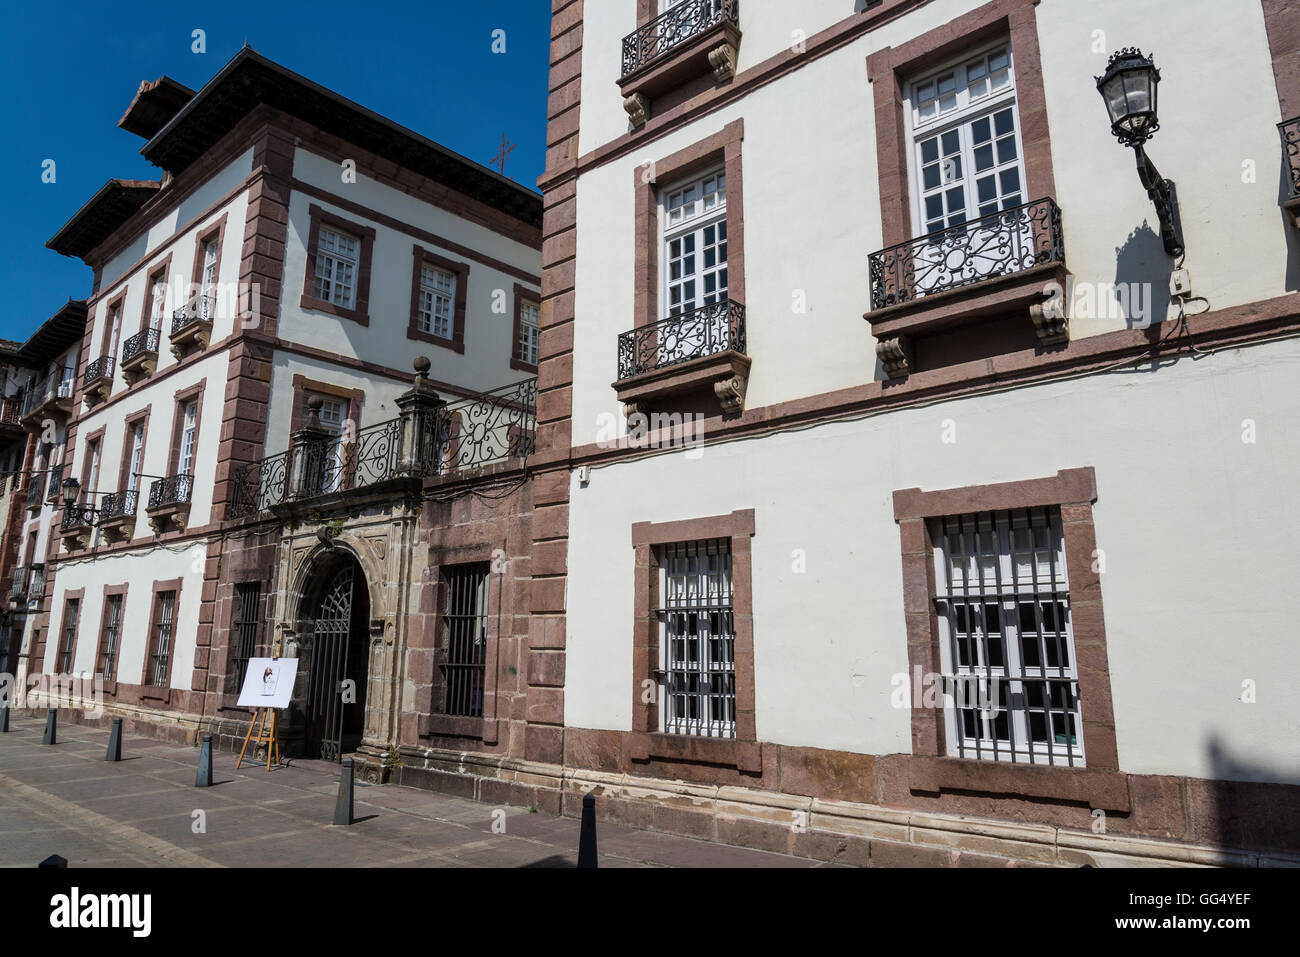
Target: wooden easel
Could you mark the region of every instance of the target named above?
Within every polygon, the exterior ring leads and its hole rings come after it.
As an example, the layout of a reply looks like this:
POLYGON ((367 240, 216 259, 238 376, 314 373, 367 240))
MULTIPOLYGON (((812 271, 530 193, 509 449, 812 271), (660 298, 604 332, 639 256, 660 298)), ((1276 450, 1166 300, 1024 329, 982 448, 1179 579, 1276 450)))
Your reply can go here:
POLYGON ((278 740, 278 710, 270 708, 255 709, 235 769, 240 767, 250 740, 255 745, 266 744, 267 770, 271 770, 274 754, 274 763, 278 765, 280 760, 280 754, 278 740), (257 736, 253 734, 255 725, 257 729, 257 736))
MULTIPOLYGON (((267 770, 271 770, 274 754, 274 762, 277 766, 280 761, 280 752, 278 738, 278 710, 271 708, 255 708, 235 769, 239 769, 250 741, 255 745, 262 744, 266 746, 267 770), (254 736, 254 726, 256 726, 258 735, 254 736)), ((271 658, 276 659, 280 658, 280 642, 278 638, 271 658)))

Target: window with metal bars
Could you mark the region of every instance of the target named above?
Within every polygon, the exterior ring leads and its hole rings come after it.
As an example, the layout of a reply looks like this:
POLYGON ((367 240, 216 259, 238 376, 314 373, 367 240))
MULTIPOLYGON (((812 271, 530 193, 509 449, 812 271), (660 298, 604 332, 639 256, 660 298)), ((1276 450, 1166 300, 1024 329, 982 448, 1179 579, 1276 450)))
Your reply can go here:
POLYGON ((236 583, 234 601, 234 616, 231 627, 232 669, 235 690, 242 688, 249 659, 256 655, 258 634, 260 593, 260 582, 236 583))
POLYGON ((482 717, 486 654, 489 563, 470 563, 443 567, 443 606, 441 611, 442 639, 443 713, 449 716, 482 717))
POLYGON ((59 672, 63 674, 70 674, 72 670, 79 606, 79 599, 68 599, 65 603, 63 622, 63 638, 59 661, 59 672))
POLYGON ((948 753, 960 757, 1082 767, 1084 756, 1077 669, 1070 623, 1069 598, 1060 510, 1057 506, 944 517, 930 521, 936 568, 936 606, 944 681, 948 753))
POLYGON ((735 738, 735 630, 731 544, 728 538, 661 546, 659 561, 661 607, 656 611, 660 621, 660 729, 669 733, 728 738, 735 738))
POLYGON ((154 625, 145 684, 153 686, 164 686, 168 677, 168 669, 173 633, 176 591, 165 591, 157 594, 156 619, 154 625))
POLYGON ((106 600, 103 615, 102 651, 99 666, 100 674, 107 680, 112 680, 115 676, 120 633, 123 599, 121 595, 109 595, 106 600))

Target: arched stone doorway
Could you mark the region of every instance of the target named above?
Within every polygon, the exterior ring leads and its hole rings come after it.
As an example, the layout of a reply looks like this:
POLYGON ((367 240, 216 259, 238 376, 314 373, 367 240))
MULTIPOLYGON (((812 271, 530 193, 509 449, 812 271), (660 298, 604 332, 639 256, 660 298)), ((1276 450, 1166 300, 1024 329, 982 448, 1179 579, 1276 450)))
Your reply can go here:
POLYGON ((370 600, 364 573, 354 555, 341 551, 319 559, 311 574, 312 586, 304 596, 300 617, 311 623, 311 633, 305 714, 305 755, 335 761, 359 747, 365 730, 366 694, 368 681, 370 600))

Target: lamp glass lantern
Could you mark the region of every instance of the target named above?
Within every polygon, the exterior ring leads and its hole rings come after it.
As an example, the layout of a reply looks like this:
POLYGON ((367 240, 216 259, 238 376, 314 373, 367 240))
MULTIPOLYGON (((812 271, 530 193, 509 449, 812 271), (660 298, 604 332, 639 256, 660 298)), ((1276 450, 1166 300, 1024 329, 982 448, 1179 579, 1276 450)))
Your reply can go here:
POLYGON ((1110 117, 1112 131, 1124 146, 1138 147, 1151 137, 1159 127, 1157 109, 1158 87, 1160 75, 1152 60, 1136 48, 1126 48, 1114 54, 1108 62, 1106 72, 1096 80, 1110 117))
POLYGON ((80 490, 80 482, 72 476, 61 482, 62 498, 65 507, 70 507, 75 504, 79 496, 80 490))

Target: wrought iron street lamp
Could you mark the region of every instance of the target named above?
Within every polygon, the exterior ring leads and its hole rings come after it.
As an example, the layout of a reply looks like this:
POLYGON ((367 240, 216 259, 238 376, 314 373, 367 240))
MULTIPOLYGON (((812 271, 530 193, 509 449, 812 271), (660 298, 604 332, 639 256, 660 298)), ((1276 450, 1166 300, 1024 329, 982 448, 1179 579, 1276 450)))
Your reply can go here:
POLYGON ((1102 76, 1095 78, 1109 114, 1112 131, 1122 145, 1134 149, 1141 182, 1155 206, 1159 220, 1164 248, 1171 257, 1178 258, 1184 254, 1184 245, 1175 187, 1173 181, 1163 179, 1145 152, 1144 144, 1159 128, 1157 104, 1160 75, 1152 59, 1135 48, 1124 48, 1112 55, 1102 76))
POLYGON ((63 503, 65 507, 71 507, 76 503, 80 493, 80 482, 72 476, 62 482, 61 486, 63 503))

